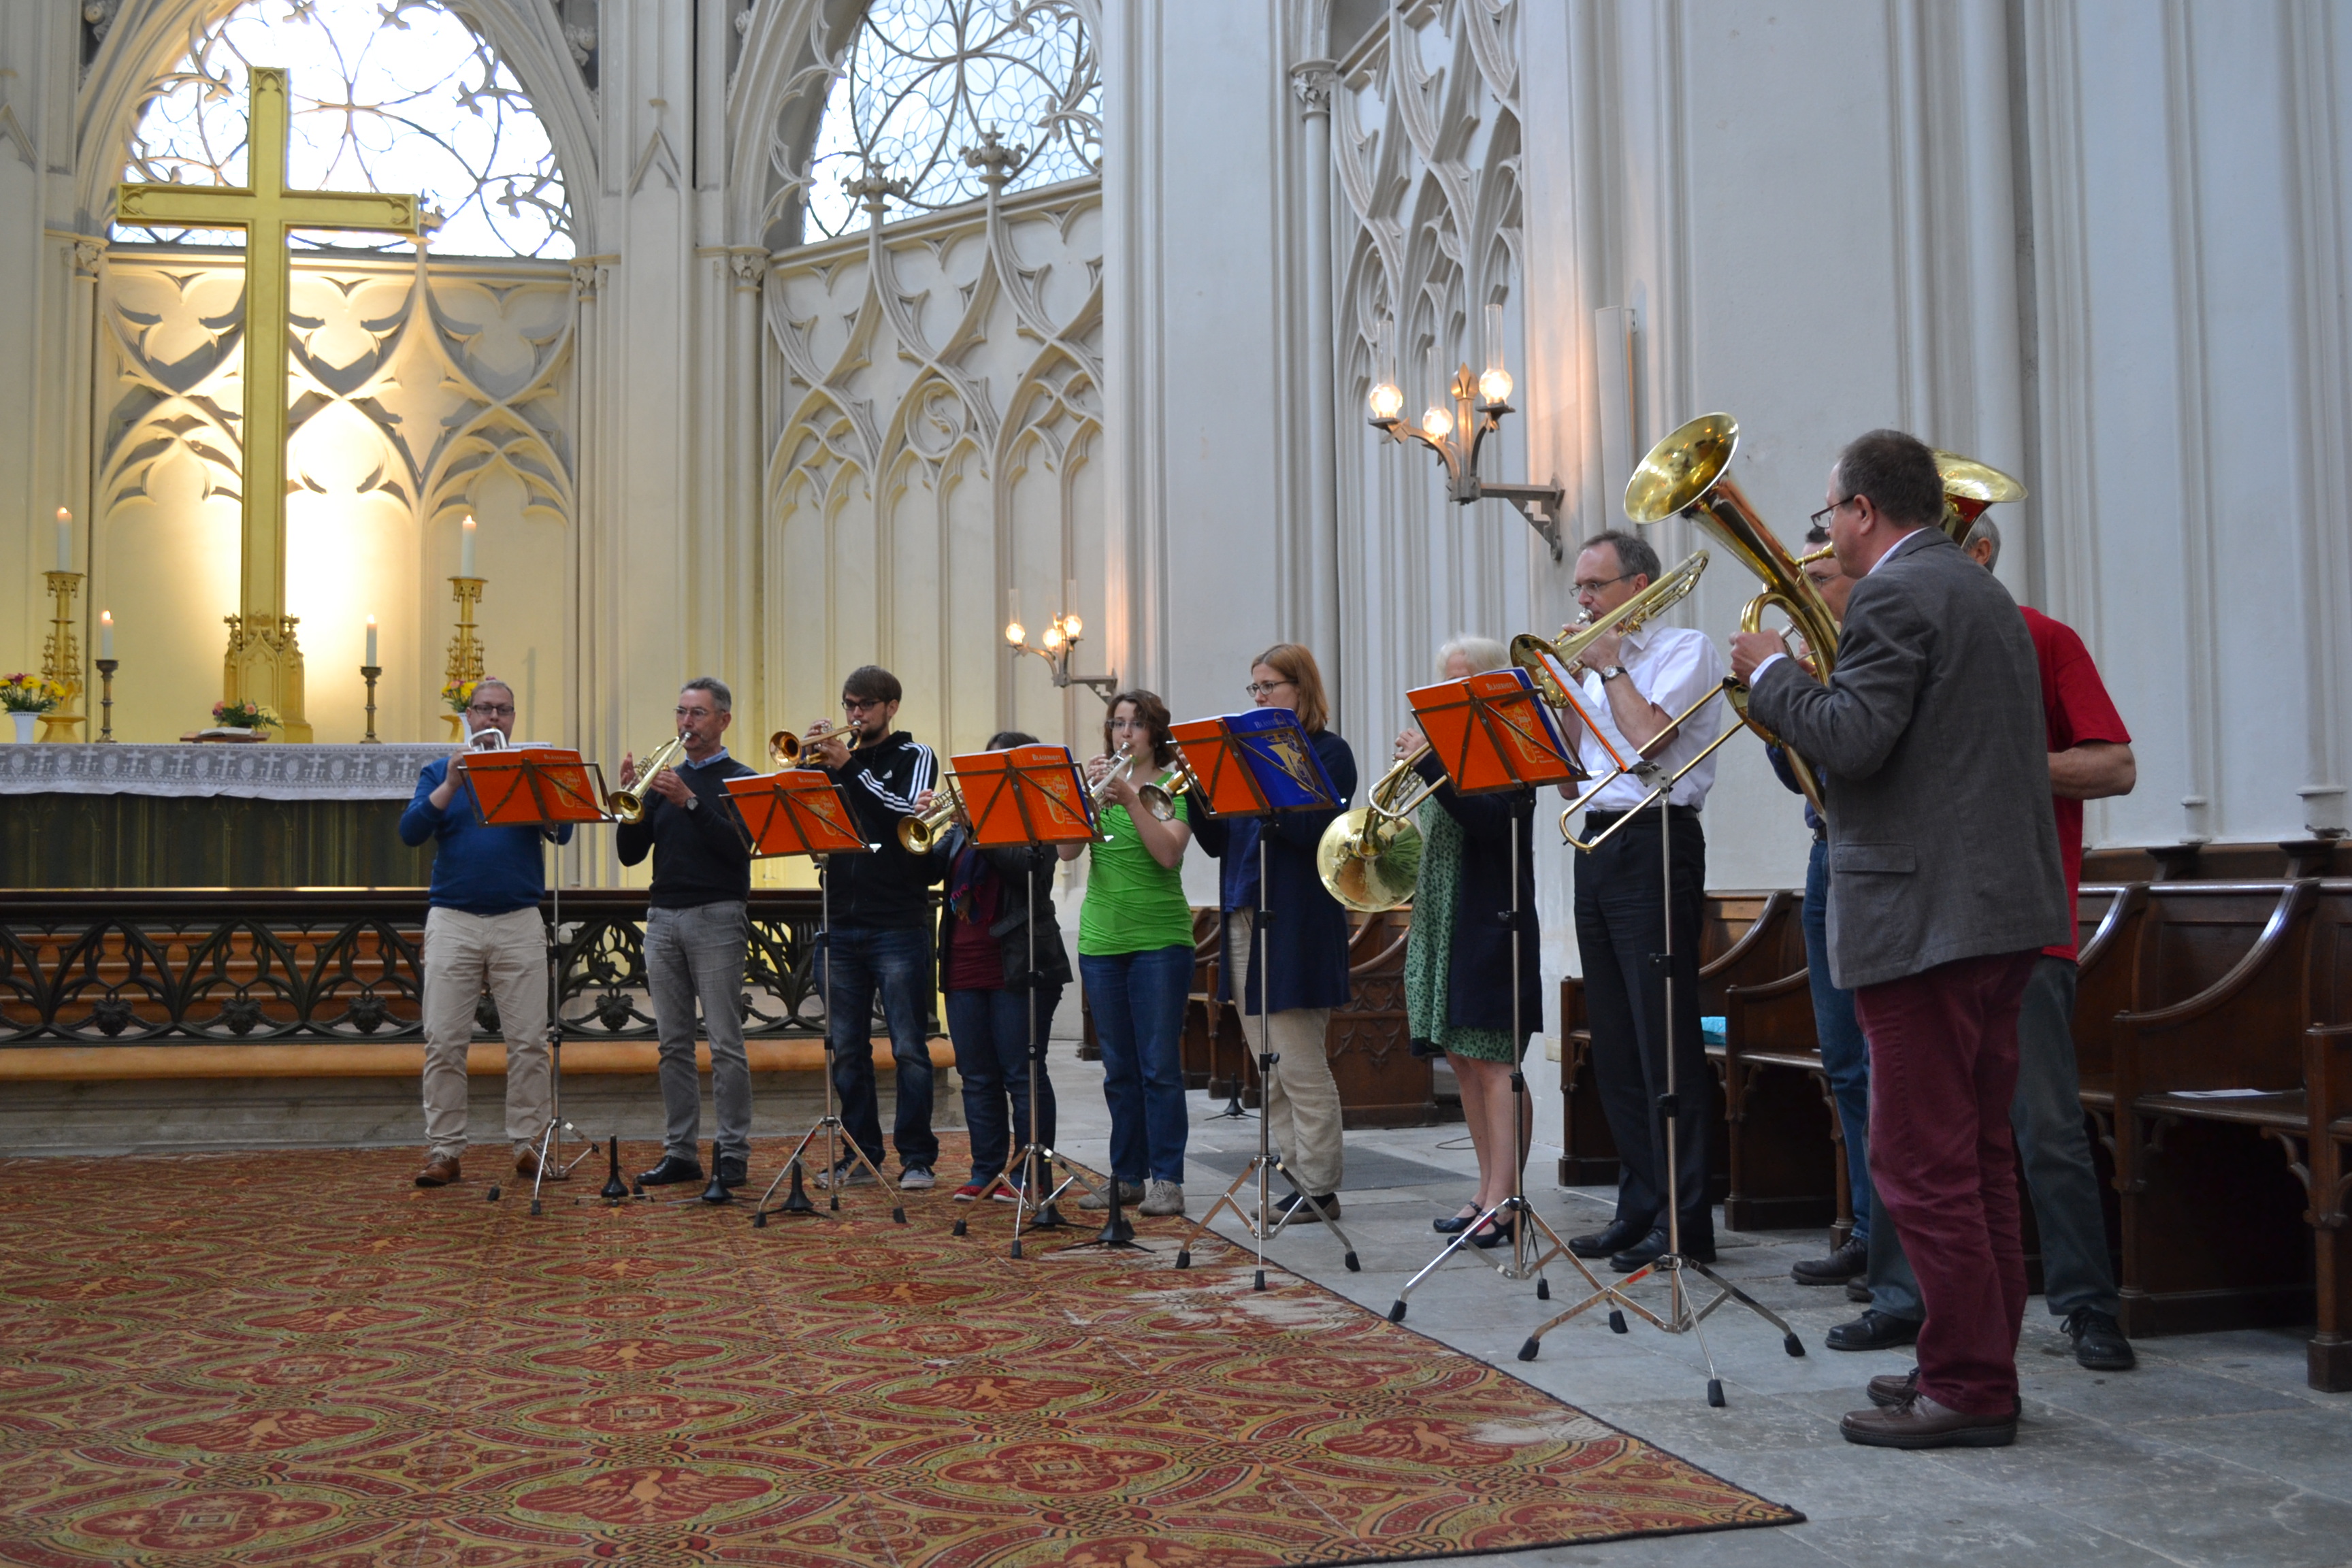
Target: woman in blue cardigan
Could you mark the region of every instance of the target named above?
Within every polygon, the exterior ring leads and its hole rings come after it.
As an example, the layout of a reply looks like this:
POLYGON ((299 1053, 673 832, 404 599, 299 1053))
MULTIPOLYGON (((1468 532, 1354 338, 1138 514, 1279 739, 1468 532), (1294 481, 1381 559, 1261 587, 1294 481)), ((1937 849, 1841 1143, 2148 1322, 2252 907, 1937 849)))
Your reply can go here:
POLYGON ((1219 1001, 1233 996, 1231 976, 1243 975, 1243 1023, 1254 1051, 1272 1050, 1280 1059, 1265 1091, 1263 1112, 1295 1191, 1281 1205, 1303 1222, 1338 1215, 1342 1166, 1341 1108, 1325 1047, 1329 1012, 1349 1001, 1349 926, 1344 908, 1324 889, 1316 868, 1316 850, 1324 828, 1346 809, 1357 784, 1356 764, 1349 744, 1327 728, 1329 709, 1318 667, 1310 649, 1282 642, 1255 659, 1247 691, 1257 706, 1294 710, 1338 792, 1335 808, 1226 820, 1201 809, 1193 820, 1194 840, 1220 861, 1223 955, 1219 970, 1219 1001), (1255 915, 1259 904, 1259 841, 1262 829, 1266 839, 1265 907, 1268 919, 1265 954, 1271 987, 1260 985, 1251 972, 1255 957, 1255 915))

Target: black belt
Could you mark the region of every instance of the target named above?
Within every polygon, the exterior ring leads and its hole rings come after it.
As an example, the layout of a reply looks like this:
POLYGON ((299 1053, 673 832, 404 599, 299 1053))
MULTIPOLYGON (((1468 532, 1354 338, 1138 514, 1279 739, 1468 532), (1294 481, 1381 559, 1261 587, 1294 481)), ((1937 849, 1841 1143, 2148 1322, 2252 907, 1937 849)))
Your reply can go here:
MULTIPOLYGON (((1629 814, 1622 812, 1609 812, 1592 810, 1588 812, 1585 821, 1588 832, 1605 829, 1629 814)), ((1669 805, 1668 810, 1670 817, 1676 820, 1697 821, 1701 815, 1699 808, 1684 805, 1669 805)), ((1643 809, 1639 816, 1655 820, 1656 811, 1654 805, 1643 809)))

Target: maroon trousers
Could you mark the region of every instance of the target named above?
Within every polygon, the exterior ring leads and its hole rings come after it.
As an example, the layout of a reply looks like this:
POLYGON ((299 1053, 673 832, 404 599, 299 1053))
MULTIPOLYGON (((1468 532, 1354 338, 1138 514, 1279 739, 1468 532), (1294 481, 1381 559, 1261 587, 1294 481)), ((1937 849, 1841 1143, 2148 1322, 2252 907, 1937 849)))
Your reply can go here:
POLYGON ((1925 1314, 1917 1342, 1920 1391, 1941 1405, 1971 1415, 2007 1415, 2017 1406, 2015 1352, 2027 1293, 2010 1112, 2019 1070, 2017 1022, 2035 950, 1955 961, 1898 980, 1855 989, 1853 1008, 1870 1044, 1870 1172, 1879 1205, 1893 1222, 1917 1279, 1925 1314))

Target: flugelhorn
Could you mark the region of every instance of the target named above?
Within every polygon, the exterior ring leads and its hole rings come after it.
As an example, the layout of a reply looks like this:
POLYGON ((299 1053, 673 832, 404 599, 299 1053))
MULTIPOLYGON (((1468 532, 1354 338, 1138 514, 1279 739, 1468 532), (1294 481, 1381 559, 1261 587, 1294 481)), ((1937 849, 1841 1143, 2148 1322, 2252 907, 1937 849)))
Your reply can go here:
POLYGON ((1198 781, 1180 751, 1172 764, 1159 779, 1138 785, 1137 794, 1146 811, 1158 821, 1171 821, 1176 815, 1176 798, 1198 788, 1198 781))
POLYGON ((645 795, 654 777, 664 769, 672 766, 684 750, 684 736, 673 736, 649 754, 632 785, 610 791, 605 797, 605 808, 621 822, 634 824, 642 820, 646 809, 645 795))
POLYGON ((961 799, 951 777, 936 792, 930 807, 921 815, 907 816, 898 826, 898 838, 902 848, 912 854, 927 854, 961 810, 961 799))
MULTIPOLYGON (((1717 413, 1690 420, 1654 446, 1627 484, 1623 508, 1633 522, 1646 527, 1677 515, 1688 518, 1733 552, 1766 586, 1745 605, 1739 622, 1744 632, 1759 630, 1767 609, 1779 608, 1801 635, 1813 657, 1813 675, 1825 683, 1830 679, 1839 626, 1817 590, 1729 476, 1739 428, 1733 416, 1717 413)), ((1819 810, 1822 802, 1818 776, 1810 763, 1748 714, 1747 684, 1727 676, 1721 689, 1744 723, 1768 744, 1780 746, 1805 795, 1819 810)))

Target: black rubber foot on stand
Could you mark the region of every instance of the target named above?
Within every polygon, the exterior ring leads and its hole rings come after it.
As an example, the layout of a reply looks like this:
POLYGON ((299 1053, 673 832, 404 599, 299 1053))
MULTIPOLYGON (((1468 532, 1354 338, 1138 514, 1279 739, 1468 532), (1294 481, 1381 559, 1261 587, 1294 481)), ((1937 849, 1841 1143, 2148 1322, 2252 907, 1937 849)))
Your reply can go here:
POLYGON ((762 1210, 755 1213, 753 1219, 753 1228, 767 1228, 768 1217, 766 1211, 762 1210))
POLYGON ((531 1202, 530 1211, 531 1216, 536 1217, 542 1215, 542 1206, 541 1199, 535 1198, 531 1202))
POLYGON ((1010 1243, 1009 1258, 1018 1259, 1024 1257, 1023 1244, 1018 1238, 1010 1243))
POLYGON ((1806 1355, 1805 1346, 1796 1335, 1790 1333, 1784 1337, 1784 1349, 1790 1357, 1801 1358, 1806 1355))
POLYGON ((1400 1323, 1404 1321, 1408 1310, 1406 1301, 1401 1298, 1393 1302, 1387 1315, 1391 1323, 1400 1323))
POLYGON ((901 1205, 894 1207, 892 1215, 894 1222, 902 1226, 907 1224, 906 1212, 902 1204, 901 1205))
MULTIPOLYGON (((814 1215, 816 1210, 806 1192, 803 1181, 803 1167, 796 1159, 791 1168, 791 1186, 786 1199, 778 1212, 814 1215)), ((834 1206, 838 1207, 837 1199, 834 1206)))
POLYGON ((501 1188, 495 1182, 488 1190, 486 1195, 486 1202, 496 1203, 499 1201, 501 1194, 501 1188))
POLYGON ((960 1217, 955 1222, 951 1229, 951 1235, 958 1237, 967 1237, 968 1232, 967 1220, 960 1217))
POLYGON ((1552 1298, 1547 1279, 1538 1275, 1536 1295, 1538 1299, 1547 1300, 1552 1298))
POLYGON ((1066 1222, 1053 1203, 1048 1202, 1039 1209, 1030 1223, 1030 1229, 1061 1228, 1066 1226, 1066 1222))
POLYGON ((1620 1334, 1624 1334, 1629 1331, 1622 1310, 1612 1308, 1609 1313, 1608 1323, 1612 1331, 1620 1334))
POLYGON ((1538 1339, 1531 1336, 1522 1345, 1517 1353, 1517 1359, 1522 1362, 1531 1362, 1537 1358, 1539 1348, 1538 1339))
POLYGON ((1265 1272, 1262 1268, 1255 1271, 1254 1283, 1254 1290, 1263 1291, 1267 1289, 1265 1272))
POLYGON ((1722 1384, 1719 1378, 1709 1378, 1706 1394, 1707 1403, 1711 1407, 1725 1407, 1726 1401, 1722 1384))
POLYGON ((1343 1261, 1347 1269, 1352 1272, 1360 1271, 1360 1265, 1357 1254, 1351 1249, 1346 1254, 1343 1261))
POLYGON ((1191 1255, 1189 1250, 1180 1250, 1175 1258, 1174 1268, 1181 1270, 1189 1269, 1191 1263, 1191 1255))

